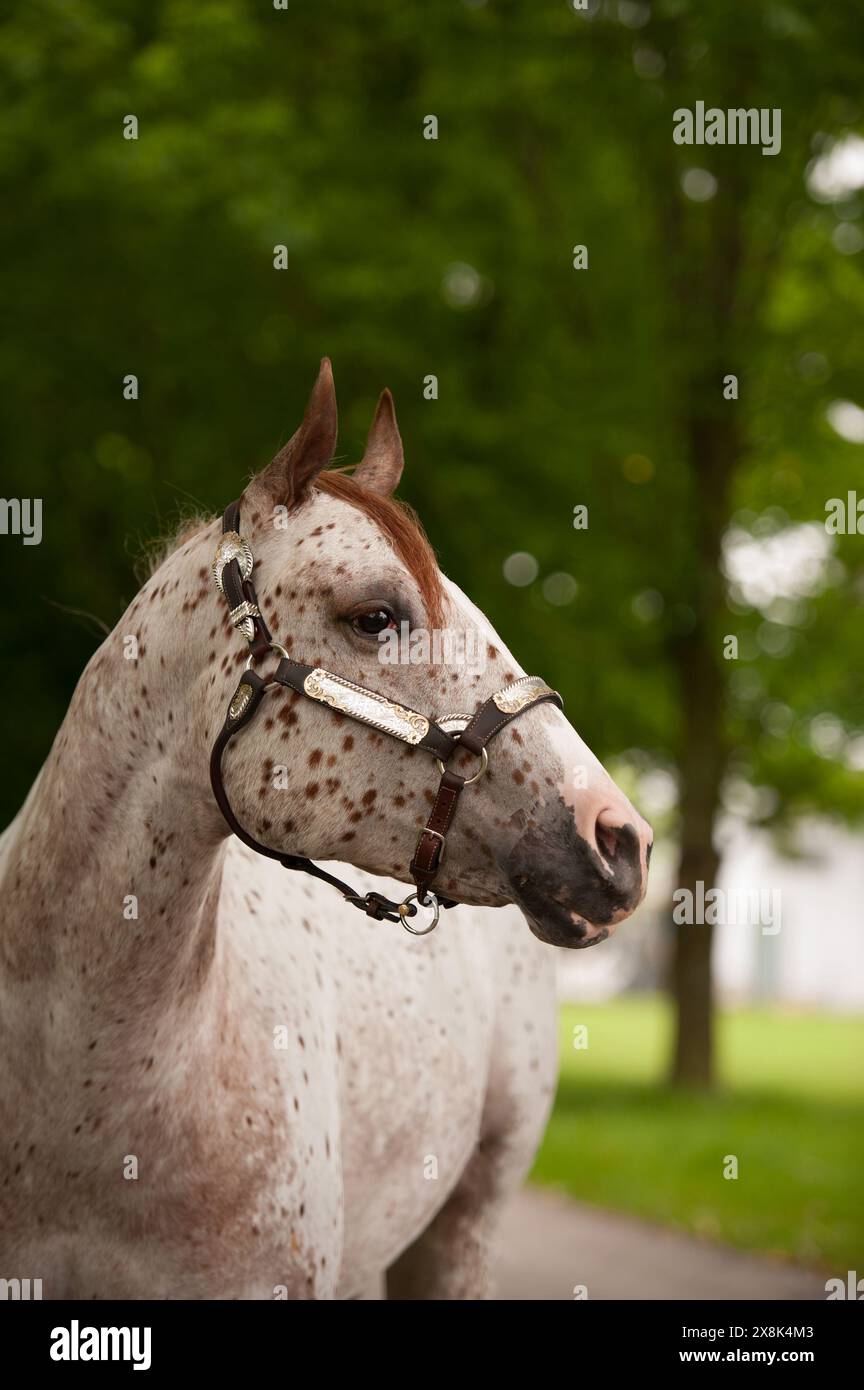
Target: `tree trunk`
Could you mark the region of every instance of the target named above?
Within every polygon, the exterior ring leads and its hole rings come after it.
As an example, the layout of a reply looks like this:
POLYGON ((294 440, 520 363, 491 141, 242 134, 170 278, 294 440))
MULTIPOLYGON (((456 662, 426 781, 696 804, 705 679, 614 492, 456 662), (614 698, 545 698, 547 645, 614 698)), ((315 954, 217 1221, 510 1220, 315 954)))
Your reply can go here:
MULTIPOLYGON (((721 570, 722 537, 728 518, 728 486, 740 448, 734 402, 722 402, 719 373, 710 384, 719 406, 688 424, 690 463, 695 491, 696 553, 693 604, 695 619, 691 630, 676 645, 675 656, 682 721, 680 767, 681 840, 676 888, 689 889, 696 902, 700 880, 706 893, 715 886, 720 860, 713 841, 727 752, 724 731, 725 664, 722 648, 726 611, 724 579, 721 570)), ((715 1079, 711 967, 712 927, 697 922, 673 926, 675 937, 670 983, 676 1006, 676 1025, 670 1080, 675 1084, 710 1087, 715 1079)))

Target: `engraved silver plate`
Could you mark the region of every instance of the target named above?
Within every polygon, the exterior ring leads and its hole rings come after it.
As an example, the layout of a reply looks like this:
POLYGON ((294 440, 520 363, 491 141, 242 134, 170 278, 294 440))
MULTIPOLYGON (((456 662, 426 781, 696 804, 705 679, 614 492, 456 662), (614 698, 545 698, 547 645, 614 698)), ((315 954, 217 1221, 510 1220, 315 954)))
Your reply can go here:
POLYGON ((212 576, 219 591, 224 594, 222 579, 222 570, 233 559, 237 559, 242 579, 248 579, 252 572, 254 560, 250 546, 237 532, 227 532, 221 537, 212 566, 212 576))
POLYGON ((466 715, 448 715, 443 718, 435 720, 439 727, 449 734, 453 734, 462 732, 470 722, 472 716, 466 715))
POLYGON ((253 688, 247 683, 243 682, 239 686, 233 697, 229 706, 229 717, 233 720, 240 718, 247 708, 253 696, 253 688))
POLYGON ((388 733, 410 744, 418 744, 429 731, 429 721, 423 716, 362 687, 356 685, 317 667, 304 680, 304 691, 309 696, 364 723, 388 733))
POLYGON ((515 714, 540 696, 554 693, 548 685, 540 678, 528 676, 518 680, 492 696, 493 702, 502 713, 515 714))

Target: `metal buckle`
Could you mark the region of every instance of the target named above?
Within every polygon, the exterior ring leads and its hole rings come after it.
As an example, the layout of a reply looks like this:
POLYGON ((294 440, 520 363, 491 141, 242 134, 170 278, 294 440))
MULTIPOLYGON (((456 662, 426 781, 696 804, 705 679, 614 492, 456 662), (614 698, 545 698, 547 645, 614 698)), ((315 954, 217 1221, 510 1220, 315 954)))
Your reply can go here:
POLYGON ((427 893, 425 901, 420 900, 419 893, 415 892, 408 896, 397 908, 403 928, 413 936, 424 936, 434 930, 438 923, 440 915, 440 904, 434 893, 427 893), (421 907, 431 907, 434 915, 430 924, 422 929, 411 926, 408 920, 408 905, 415 901, 421 907))
POLYGON ((446 840, 444 835, 426 826, 421 833, 421 835, 429 835, 439 840, 441 848, 437 863, 439 867, 443 863, 446 846, 446 840))

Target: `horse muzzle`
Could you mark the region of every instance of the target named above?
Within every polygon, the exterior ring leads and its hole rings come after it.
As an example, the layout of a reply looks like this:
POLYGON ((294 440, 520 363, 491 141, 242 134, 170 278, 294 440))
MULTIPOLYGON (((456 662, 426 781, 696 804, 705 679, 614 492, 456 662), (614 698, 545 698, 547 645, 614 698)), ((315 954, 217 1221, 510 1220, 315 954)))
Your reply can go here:
POLYGON ((651 845, 651 830, 634 811, 634 820, 622 820, 620 824, 611 824, 612 817, 605 814, 597 817, 591 837, 581 834, 563 802, 553 824, 528 828, 512 848, 504 866, 515 902, 523 911, 534 934, 544 942, 563 947, 580 949, 603 942, 621 921, 629 917, 645 896, 651 845))

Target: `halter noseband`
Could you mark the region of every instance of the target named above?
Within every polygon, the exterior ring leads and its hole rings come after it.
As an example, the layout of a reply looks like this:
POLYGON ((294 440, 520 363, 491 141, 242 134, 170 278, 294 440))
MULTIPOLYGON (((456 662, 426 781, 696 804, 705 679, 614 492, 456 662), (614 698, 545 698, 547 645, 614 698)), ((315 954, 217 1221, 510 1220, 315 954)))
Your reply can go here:
POLYGON ((523 676, 483 702, 471 716, 454 716, 437 721, 330 672, 295 661, 270 635, 251 580, 253 558, 250 546, 239 534, 240 501, 227 507, 212 571, 215 583, 229 605, 231 621, 249 643, 250 654, 240 682, 229 703, 225 722, 212 747, 209 772, 215 798, 231 830, 245 845, 290 869, 304 871, 336 887, 346 900, 376 920, 400 922, 411 934, 424 935, 437 925, 440 907, 450 908, 457 904, 429 891, 444 858, 447 835, 463 789, 481 779, 488 765, 487 745, 512 719, 547 700, 563 708, 562 697, 538 677, 523 676), (442 777, 427 823, 421 832, 409 869, 417 889, 399 904, 373 891, 361 895, 308 859, 274 850, 253 838, 236 820, 225 791, 221 761, 228 743, 254 718, 266 692, 280 684, 407 744, 424 749, 435 757, 442 777), (445 767, 456 750, 466 749, 480 758, 478 771, 468 778, 445 767), (281 657, 275 670, 264 680, 253 668, 253 663, 273 650, 281 657), (419 905, 433 909, 433 920, 422 930, 408 925, 419 905))

